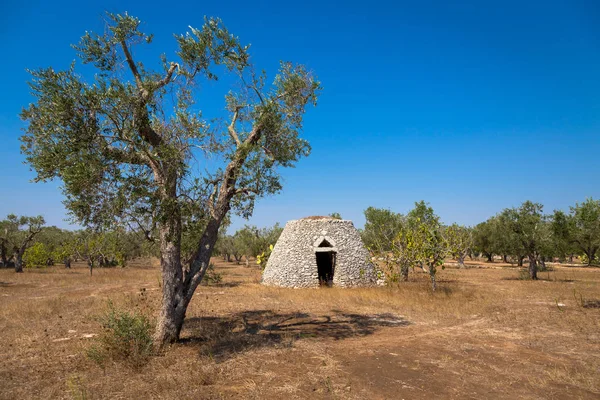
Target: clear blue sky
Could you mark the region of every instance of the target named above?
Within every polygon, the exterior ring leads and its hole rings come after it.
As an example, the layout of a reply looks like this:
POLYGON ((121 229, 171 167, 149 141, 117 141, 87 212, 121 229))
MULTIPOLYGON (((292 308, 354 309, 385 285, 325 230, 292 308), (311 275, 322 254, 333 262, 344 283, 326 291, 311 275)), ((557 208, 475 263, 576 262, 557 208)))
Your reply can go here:
MULTIPOLYGON (((469 1, 453 6, 450 2, 338 1, 229 1, 173 2, 113 1, 94 4, 61 1, 3 2, 0 6, 0 74, 2 93, 0 97, 0 213, 43 214, 49 223, 67 227, 59 184, 30 184, 32 175, 19 152, 20 109, 30 102, 25 69, 47 66, 64 69, 76 56, 70 46, 87 30, 102 30, 102 11, 127 12, 144 20, 146 31, 156 34, 152 52, 173 54, 172 33, 185 33, 189 25, 201 27, 203 15, 219 16, 242 41, 251 44, 256 66, 273 71, 282 59, 306 64, 319 76, 324 88, 318 107, 307 113, 304 136, 311 142, 314 152, 294 169, 284 171, 285 182, 283 194, 260 201, 250 223, 262 226, 306 216, 338 212, 361 227, 364 222, 363 210, 370 205, 405 212, 420 198, 430 202, 443 221, 474 225, 501 210, 529 199, 543 203, 546 210, 563 209, 590 196, 600 198, 600 3, 593 1, 469 1)), ((214 111, 223 105, 220 97, 210 99, 214 111)))

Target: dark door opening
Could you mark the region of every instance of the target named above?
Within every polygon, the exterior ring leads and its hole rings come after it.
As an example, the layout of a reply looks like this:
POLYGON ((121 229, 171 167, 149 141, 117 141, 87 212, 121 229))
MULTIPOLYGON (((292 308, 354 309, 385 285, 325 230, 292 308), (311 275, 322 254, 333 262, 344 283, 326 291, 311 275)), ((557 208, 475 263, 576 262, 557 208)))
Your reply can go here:
POLYGON ((336 253, 333 251, 320 251, 316 253, 316 259, 318 271, 319 285, 322 286, 332 286, 335 267, 336 257, 336 253))

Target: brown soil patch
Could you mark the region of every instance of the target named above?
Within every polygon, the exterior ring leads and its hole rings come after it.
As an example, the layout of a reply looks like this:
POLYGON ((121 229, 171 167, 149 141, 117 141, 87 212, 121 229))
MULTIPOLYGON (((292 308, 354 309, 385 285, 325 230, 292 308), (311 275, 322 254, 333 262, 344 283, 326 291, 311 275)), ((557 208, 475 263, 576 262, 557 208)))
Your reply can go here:
POLYGON ((11 270, 0 270, 0 399, 29 398, 87 398, 211 399, 232 398, 269 399, 299 399, 340 398, 347 399, 500 398, 551 399, 568 398, 597 399, 600 391, 600 269, 554 267, 553 271, 541 273, 539 282, 516 280, 518 270, 507 265, 476 263, 465 269, 448 268, 440 273, 439 292, 431 294, 426 275, 414 270, 410 281, 393 288, 296 290, 260 286, 260 270, 216 261, 216 270, 224 276, 222 284, 200 287, 191 303, 181 341, 137 372, 120 363, 109 364, 103 371, 85 356, 85 350, 102 329, 94 318, 105 309, 108 298, 121 307, 136 308, 152 314, 160 299, 160 272, 149 261, 123 269, 97 269, 92 277, 83 265, 67 270, 57 267, 16 274, 11 270))

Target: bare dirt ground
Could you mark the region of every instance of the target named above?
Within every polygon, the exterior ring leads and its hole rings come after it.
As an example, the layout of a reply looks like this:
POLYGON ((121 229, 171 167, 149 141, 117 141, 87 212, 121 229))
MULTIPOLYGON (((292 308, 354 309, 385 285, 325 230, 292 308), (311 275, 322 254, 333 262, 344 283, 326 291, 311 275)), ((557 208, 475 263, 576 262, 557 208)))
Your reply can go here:
POLYGON ((223 277, 222 284, 199 287, 189 309, 181 341, 137 371, 121 363, 112 363, 102 369, 86 357, 85 352, 101 329, 96 317, 106 308, 109 298, 117 305, 149 312, 156 309, 160 294, 160 274, 155 262, 139 263, 125 269, 97 269, 92 277, 82 265, 70 270, 55 267, 18 274, 4 268, 0 272, 0 399, 53 398, 96 399, 104 398, 193 399, 245 398, 254 399, 309 399, 328 398, 351 399, 491 398, 510 399, 596 399, 600 397, 600 268, 560 267, 540 274, 540 282, 518 280, 518 270, 499 263, 464 269, 448 268, 440 273, 439 291, 432 295, 425 274, 415 270, 410 281, 393 288, 293 290, 260 286, 260 270, 217 261, 217 270, 223 277))

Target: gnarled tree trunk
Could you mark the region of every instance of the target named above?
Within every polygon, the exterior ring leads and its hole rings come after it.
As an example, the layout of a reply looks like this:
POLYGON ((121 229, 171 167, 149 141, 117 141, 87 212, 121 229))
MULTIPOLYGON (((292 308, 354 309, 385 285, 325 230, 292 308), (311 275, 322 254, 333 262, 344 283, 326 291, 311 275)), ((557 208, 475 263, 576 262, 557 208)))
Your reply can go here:
POLYGON ((24 272, 23 271, 23 258, 24 250, 22 253, 20 250, 16 253, 15 258, 15 272, 20 273, 24 272))
POLYGON ((537 280, 537 265, 536 258, 535 254, 530 254, 529 257, 529 273, 530 279, 535 280, 537 280))

